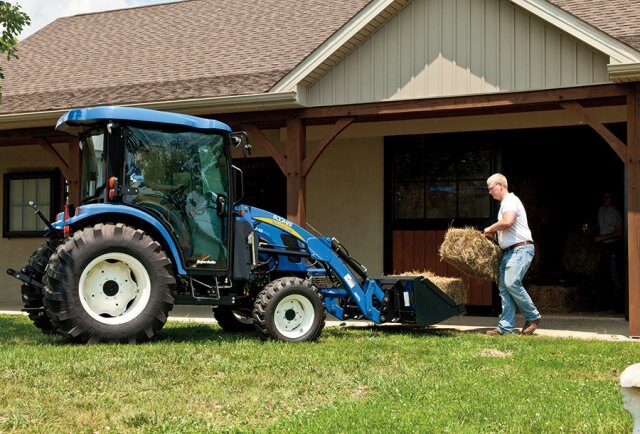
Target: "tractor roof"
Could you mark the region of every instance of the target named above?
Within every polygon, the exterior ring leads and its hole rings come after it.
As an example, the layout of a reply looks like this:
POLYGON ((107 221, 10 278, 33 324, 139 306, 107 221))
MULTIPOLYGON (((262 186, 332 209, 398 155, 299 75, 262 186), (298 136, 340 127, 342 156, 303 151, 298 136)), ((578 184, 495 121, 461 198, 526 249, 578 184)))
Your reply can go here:
POLYGON ((113 106, 103 106, 90 108, 74 109, 64 114, 58 121, 56 125, 56 129, 73 135, 77 135, 89 129, 98 123, 104 121, 131 121, 155 124, 182 126, 192 129, 203 130, 221 130, 231 132, 231 128, 227 125, 219 121, 186 115, 139 108, 113 106))

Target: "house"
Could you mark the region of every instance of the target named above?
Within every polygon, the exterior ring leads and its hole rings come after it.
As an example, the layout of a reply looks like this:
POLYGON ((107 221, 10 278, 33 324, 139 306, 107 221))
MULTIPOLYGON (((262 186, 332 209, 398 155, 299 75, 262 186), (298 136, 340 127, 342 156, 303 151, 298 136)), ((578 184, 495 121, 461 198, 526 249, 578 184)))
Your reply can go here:
MULTIPOLYGON (((4 97, 0 110, 0 167, 4 174, 3 233, 0 264, 19 267, 40 241, 33 238, 41 227, 24 201, 31 196, 50 214, 62 207, 62 178, 68 180, 72 202, 78 200, 78 143, 52 128, 59 116, 71 107, 120 104, 214 117, 248 132, 256 150, 254 158, 244 161, 250 201, 339 238, 374 275, 429 268, 439 274, 456 274, 436 256, 439 242, 449 225, 486 226, 495 219, 497 209, 487 193, 485 179, 493 172, 502 171, 527 208, 537 246, 537 257, 530 276, 539 283, 597 282, 594 274, 580 275, 567 270, 566 260, 576 255, 576 248, 566 248, 569 235, 579 238, 584 225, 592 225, 604 190, 614 193, 625 218, 630 335, 640 336, 640 271, 640 199, 640 7, 632 0, 380 0, 256 0, 251 1, 189 0, 180 2, 61 18, 19 44, 20 60, 5 63, 4 97)), ((495 305, 495 291, 489 282, 469 281, 469 309, 486 310, 495 305)), ((16 283, 6 276, 0 291, 0 301, 17 299, 16 283)), ((612 300, 607 284, 588 287, 598 303, 612 300)))

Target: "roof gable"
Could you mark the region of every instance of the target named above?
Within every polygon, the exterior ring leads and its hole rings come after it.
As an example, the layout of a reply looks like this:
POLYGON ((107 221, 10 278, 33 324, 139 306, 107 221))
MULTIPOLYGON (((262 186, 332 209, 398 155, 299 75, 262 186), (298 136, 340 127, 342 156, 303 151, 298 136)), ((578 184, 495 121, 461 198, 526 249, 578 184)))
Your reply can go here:
POLYGON ((607 71, 608 57, 537 17, 521 9, 508 0, 458 1, 414 0, 348 56, 309 88, 298 87, 298 92, 306 94, 305 103, 310 106, 346 104, 459 95, 577 86, 609 82, 607 71))
MULTIPOLYGON (((342 32, 335 34, 294 69, 290 72, 274 87, 273 91, 286 91, 294 90, 300 84, 307 86, 312 85, 324 74, 329 72, 333 66, 345 58, 358 46, 364 43, 369 34, 373 34, 398 14, 415 0, 373 0, 370 4, 342 28, 342 32), (364 38, 360 32, 365 29, 364 38)), ((586 45, 607 55, 612 63, 629 63, 640 62, 640 52, 617 39, 546 0, 506 0, 552 26, 557 28, 586 45)), ((586 18, 593 19, 599 14, 595 5, 587 6, 580 0, 552 0, 557 3, 586 18)), ((623 26, 629 33, 632 26, 636 30, 640 24, 640 11, 629 16, 617 15, 620 21, 628 20, 636 24, 623 26)), ((444 2, 445 0, 429 0, 430 5, 442 8, 455 6, 444 2)), ((490 0, 475 0, 473 7, 483 9, 490 0)), ((460 9, 471 8, 470 0, 454 5, 460 9)), ((634 0, 599 0, 612 4, 627 3, 634 0)), ((606 30, 614 32, 614 26, 609 25, 606 30)), ((634 37, 627 37, 626 41, 631 41, 634 37)))

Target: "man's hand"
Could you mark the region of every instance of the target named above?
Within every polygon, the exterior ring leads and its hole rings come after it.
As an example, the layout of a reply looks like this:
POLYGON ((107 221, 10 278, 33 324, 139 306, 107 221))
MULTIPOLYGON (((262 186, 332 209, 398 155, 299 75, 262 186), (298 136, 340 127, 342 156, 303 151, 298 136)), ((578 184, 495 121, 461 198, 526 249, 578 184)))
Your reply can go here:
POLYGON ((486 227, 483 232, 485 237, 486 237, 492 240, 495 238, 495 233, 492 229, 491 231, 491 227, 486 227))

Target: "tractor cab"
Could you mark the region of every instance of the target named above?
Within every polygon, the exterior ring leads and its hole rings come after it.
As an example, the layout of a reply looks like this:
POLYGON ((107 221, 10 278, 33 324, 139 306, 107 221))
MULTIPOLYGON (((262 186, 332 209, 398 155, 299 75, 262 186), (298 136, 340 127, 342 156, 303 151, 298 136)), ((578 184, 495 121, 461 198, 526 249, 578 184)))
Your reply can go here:
POLYGON ((56 129, 79 136, 81 155, 80 205, 102 203, 113 205, 127 205, 149 213, 164 225, 177 243, 184 267, 191 271, 224 271, 230 269, 229 248, 232 204, 230 151, 231 131, 227 125, 217 121, 170 113, 154 112, 143 109, 119 107, 99 107, 69 111, 58 123, 56 129))

